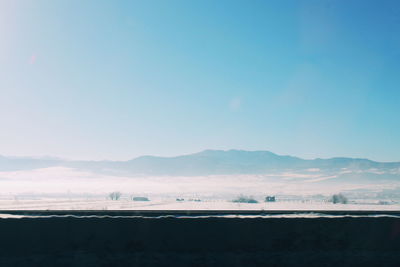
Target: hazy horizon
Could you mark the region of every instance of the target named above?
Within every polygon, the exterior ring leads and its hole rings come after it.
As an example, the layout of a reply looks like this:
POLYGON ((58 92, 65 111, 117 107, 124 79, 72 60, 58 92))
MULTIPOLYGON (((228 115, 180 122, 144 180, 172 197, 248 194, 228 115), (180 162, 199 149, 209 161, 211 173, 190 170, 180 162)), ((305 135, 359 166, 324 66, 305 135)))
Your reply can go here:
POLYGON ((368 158, 364 157, 356 157, 337 155, 332 156, 328 157, 319 157, 309 158, 293 155, 282 153, 277 153, 273 151, 267 150, 254 150, 238 149, 232 148, 234 149, 205 149, 200 151, 196 151, 189 153, 169 155, 145 154, 123 159, 109 159, 105 158, 101 159, 93 159, 89 158, 85 159, 60 157, 49 155, 28 155, 20 156, 0 154, 0 157, 13 158, 41 159, 53 159, 73 161, 127 161, 143 157, 149 156, 154 157, 171 158, 196 154, 208 151, 218 151, 227 152, 232 151, 255 152, 270 152, 279 156, 289 156, 307 160, 324 159, 342 158, 357 159, 363 159, 375 161, 375 162, 388 163, 394 162, 395 163, 400 162, 400 160, 396 161, 381 161, 368 158))

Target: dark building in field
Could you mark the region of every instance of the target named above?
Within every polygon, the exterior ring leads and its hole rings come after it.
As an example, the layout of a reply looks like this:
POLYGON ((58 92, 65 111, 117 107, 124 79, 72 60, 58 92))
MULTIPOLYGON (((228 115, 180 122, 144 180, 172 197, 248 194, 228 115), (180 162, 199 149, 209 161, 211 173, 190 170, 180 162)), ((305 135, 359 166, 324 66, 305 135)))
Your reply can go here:
POLYGON ((276 201, 275 196, 268 196, 265 198, 265 202, 275 202, 276 201))

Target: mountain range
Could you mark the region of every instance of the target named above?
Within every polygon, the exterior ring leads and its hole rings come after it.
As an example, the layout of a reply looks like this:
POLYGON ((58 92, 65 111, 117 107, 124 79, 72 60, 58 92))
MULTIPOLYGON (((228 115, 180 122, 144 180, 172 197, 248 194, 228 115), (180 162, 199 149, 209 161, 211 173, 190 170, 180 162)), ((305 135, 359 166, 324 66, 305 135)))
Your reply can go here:
POLYGON ((394 174, 398 179, 400 170, 400 162, 378 162, 366 159, 340 157, 325 159, 304 159, 292 156, 280 155, 267 151, 221 150, 206 150, 201 152, 192 154, 173 157, 142 156, 128 161, 86 161, 66 160, 54 158, 34 158, 10 157, 0 156, 0 171, 7 171, 28 170, 61 166, 81 170, 117 175, 162 175, 179 176, 220 175, 261 174, 290 171, 310 171, 337 172, 345 170, 349 170, 354 172, 371 170, 376 173, 380 172, 390 174, 394 174))

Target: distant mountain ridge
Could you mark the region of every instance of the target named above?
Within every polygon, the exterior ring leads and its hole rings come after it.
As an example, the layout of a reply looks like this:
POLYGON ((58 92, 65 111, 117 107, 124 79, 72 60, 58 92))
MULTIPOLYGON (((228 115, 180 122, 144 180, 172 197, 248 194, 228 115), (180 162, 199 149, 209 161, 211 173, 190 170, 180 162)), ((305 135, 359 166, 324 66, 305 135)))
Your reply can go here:
POLYGON ((192 154, 172 157, 143 156, 127 161, 73 161, 54 158, 21 158, 0 156, 0 171, 7 171, 26 170, 60 166, 103 173, 121 175, 186 175, 190 176, 203 175, 223 175, 246 174, 266 174, 264 173, 298 170, 316 169, 326 171, 337 171, 342 169, 359 170, 364 170, 373 169, 386 171, 395 169, 400 170, 400 162, 378 162, 365 159, 340 157, 327 159, 315 159, 309 160, 291 156, 282 155, 278 155, 269 151, 222 150, 204 150, 204 151, 192 154))

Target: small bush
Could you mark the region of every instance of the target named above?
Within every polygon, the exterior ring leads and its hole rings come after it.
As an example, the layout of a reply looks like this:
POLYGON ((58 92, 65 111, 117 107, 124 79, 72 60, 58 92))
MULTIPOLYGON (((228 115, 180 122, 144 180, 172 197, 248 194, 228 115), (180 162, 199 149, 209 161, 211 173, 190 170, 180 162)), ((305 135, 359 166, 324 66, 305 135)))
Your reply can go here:
POLYGON ((109 194, 109 198, 112 200, 119 200, 122 194, 121 192, 115 191, 116 192, 112 192, 109 194))
POLYGON ((257 203, 259 202, 252 197, 250 196, 244 196, 242 195, 240 196, 232 201, 232 202, 239 203, 257 203))
POLYGON ((346 204, 348 203, 348 199, 342 194, 341 193, 337 194, 334 194, 331 198, 331 202, 333 202, 333 204, 346 204))

